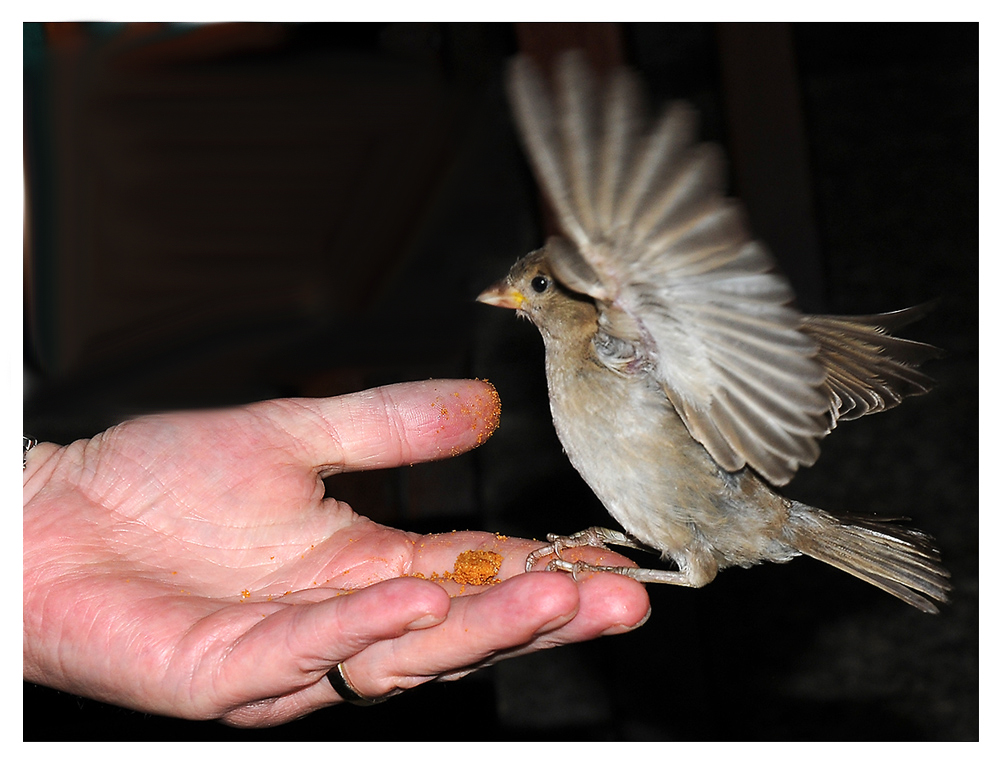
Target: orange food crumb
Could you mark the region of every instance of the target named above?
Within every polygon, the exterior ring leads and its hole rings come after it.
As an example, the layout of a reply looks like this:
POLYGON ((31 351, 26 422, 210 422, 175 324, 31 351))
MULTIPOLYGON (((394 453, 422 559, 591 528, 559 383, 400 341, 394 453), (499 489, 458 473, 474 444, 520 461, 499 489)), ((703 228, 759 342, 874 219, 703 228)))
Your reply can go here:
POLYGON ((489 401, 483 401, 477 398, 476 402, 481 412, 485 414, 484 419, 484 430, 477 435, 477 444, 481 444, 493 434, 499 425, 501 410, 501 402, 500 397, 494 386, 487 380, 483 379, 489 386, 488 394, 490 398, 489 401))
POLYGON ((478 550, 468 550, 459 554, 453 570, 440 573, 436 571, 431 572, 429 576, 419 572, 411 572, 406 576, 424 579, 428 579, 435 582, 449 580, 461 585, 460 593, 465 593, 465 585, 494 585, 500 582, 496 577, 503 561, 503 555, 492 551, 478 550))
POLYGON ((457 559, 452 579, 459 583, 477 585, 493 584, 497 583, 496 576, 501 566, 503 558, 499 553, 484 550, 476 551, 470 550, 460 553, 457 559))

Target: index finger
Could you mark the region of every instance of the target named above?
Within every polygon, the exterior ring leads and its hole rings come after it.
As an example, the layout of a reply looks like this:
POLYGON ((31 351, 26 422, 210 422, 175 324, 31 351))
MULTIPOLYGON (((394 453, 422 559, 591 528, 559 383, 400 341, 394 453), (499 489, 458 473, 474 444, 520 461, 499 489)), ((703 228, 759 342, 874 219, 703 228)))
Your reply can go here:
MULTIPOLYGON (((478 531, 453 531, 449 533, 415 536, 413 561, 408 574, 433 580, 443 586, 451 595, 464 595, 481 591, 483 586, 490 586, 524 573, 527 556, 542 546, 544 542, 478 531)), ((595 565, 621 567, 636 567, 634 561, 610 549, 591 546, 565 549, 561 555, 569 561, 585 561, 595 565)), ((540 571, 545 569, 545 563, 540 563, 535 569, 540 571)))
POLYGON ((304 459, 324 476, 345 471, 385 468, 450 457, 474 448, 490 437, 499 424, 500 399, 490 382, 475 380, 429 380, 385 386, 337 397, 311 399, 299 398, 270 401, 262 404, 266 417, 293 438, 304 459))

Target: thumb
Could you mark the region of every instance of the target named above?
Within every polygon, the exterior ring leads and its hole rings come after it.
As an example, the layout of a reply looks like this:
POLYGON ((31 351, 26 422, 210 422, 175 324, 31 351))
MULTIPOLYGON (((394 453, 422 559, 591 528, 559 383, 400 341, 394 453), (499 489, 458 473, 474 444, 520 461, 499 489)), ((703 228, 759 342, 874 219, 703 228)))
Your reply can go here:
POLYGON ((258 404, 261 412, 274 424, 296 441, 298 451, 311 467, 318 468, 325 475, 346 471, 394 467, 455 456, 479 445, 491 436, 499 424, 500 400, 495 388, 488 382, 475 380, 429 380, 385 386, 338 397, 310 399, 300 398, 269 401, 258 404))

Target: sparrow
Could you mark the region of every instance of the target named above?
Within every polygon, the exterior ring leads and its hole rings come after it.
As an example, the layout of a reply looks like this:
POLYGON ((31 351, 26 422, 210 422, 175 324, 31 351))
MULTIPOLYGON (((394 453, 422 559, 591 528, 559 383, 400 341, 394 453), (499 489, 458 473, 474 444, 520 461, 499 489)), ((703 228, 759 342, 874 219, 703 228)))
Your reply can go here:
POLYGON ((924 315, 926 306, 854 318, 803 314, 793 304, 794 292, 764 245, 752 238, 739 202, 725 197, 723 157, 718 145, 696 143, 694 109, 682 103, 670 104, 658 119, 649 121, 638 75, 621 66, 599 82, 578 51, 557 58, 552 91, 529 57, 512 59, 506 81, 515 121, 536 178, 555 213, 561 233, 515 263, 507 275, 477 298, 487 304, 511 309, 537 326, 544 342, 546 375, 553 424, 570 462, 625 532, 596 526, 570 536, 548 535, 549 544, 530 554, 526 570, 553 554, 549 569, 611 571, 643 582, 702 587, 727 567, 786 561, 803 554, 839 568, 930 614, 947 598, 950 579, 930 536, 897 521, 869 516, 834 514, 782 496, 777 490, 819 457, 819 442, 841 422, 895 407, 905 396, 927 393, 933 383, 916 366, 941 353, 933 346, 893 336, 889 333, 924 315), (657 551, 677 569, 618 568, 567 561, 560 554, 569 547, 609 544, 657 551))

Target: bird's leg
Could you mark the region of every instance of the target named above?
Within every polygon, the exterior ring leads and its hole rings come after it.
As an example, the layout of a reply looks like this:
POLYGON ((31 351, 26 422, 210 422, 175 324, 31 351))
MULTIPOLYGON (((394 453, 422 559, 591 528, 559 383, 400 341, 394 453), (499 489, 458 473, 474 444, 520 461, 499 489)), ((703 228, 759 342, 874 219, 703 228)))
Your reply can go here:
POLYGON ((586 546, 590 546, 607 549, 609 544, 644 550, 650 550, 634 538, 624 533, 606 528, 598 527, 591 527, 568 536, 562 536, 550 533, 546 536, 549 544, 540 548, 529 554, 526 560, 525 570, 530 571, 539 560, 546 556, 554 555, 558 558, 552 562, 558 561, 563 562, 561 555, 562 550, 586 546))
POLYGON ((659 583, 695 587, 700 587, 713 580, 718 569, 717 564, 711 558, 689 557, 680 570, 663 570, 629 567, 595 565, 581 561, 572 562, 561 557, 561 552, 566 549, 589 546, 607 549, 609 544, 647 551, 654 551, 628 534, 606 528, 592 527, 569 536, 547 535, 548 544, 529 554, 526 560, 526 571, 530 571, 539 560, 546 556, 555 555, 545 568, 550 571, 562 571, 572 574, 575 580, 579 572, 610 572, 631 578, 641 583, 659 583))

